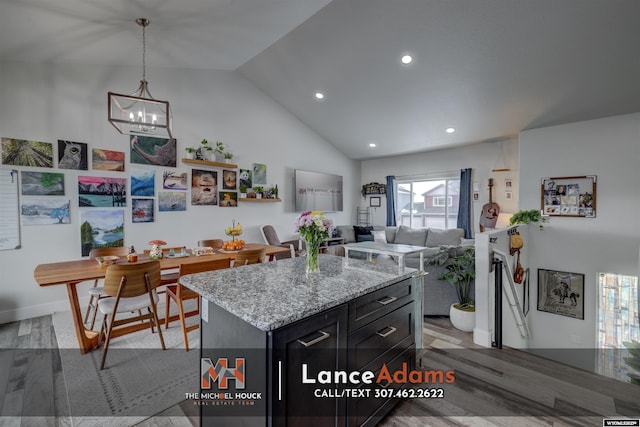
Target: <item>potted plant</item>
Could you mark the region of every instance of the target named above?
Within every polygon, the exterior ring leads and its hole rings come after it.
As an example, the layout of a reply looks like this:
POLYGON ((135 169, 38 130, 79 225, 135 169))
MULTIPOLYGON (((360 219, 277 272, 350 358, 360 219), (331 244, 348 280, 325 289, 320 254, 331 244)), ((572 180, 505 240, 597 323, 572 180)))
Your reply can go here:
POLYGON ((450 308, 450 319, 454 327, 462 331, 471 332, 475 325, 475 304, 471 294, 471 286, 476 276, 475 265, 475 247, 465 247, 464 249, 457 247, 441 246, 438 252, 427 259, 427 264, 445 266, 445 270, 437 279, 446 281, 455 287, 458 299, 458 303, 452 304, 450 308))
POLYGON ((540 223, 546 222, 547 218, 543 216, 539 210, 533 209, 531 210, 521 210, 514 214, 510 219, 510 225, 521 224, 528 224, 534 222, 539 222, 539 229, 541 230, 545 227, 540 223))
POLYGON ((631 340, 633 341, 624 341, 623 344, 626 348, 628 352, 629 356, 623 358, 626 363, 631 369, 627 374, 630 378, 631 383, 640 386, 640 341, 631 340))
POLYGON ((200 146, 196 146, 186 147, 185 150, 192 155, 192 158, 199 160, 206 160, 206 151, 211 151, 214 149, 208 145, 208 141, 205 139, 201 139, 200 146))
POLYGON ((262 198, 262 194, 264 191, 264 187, 260 186, 254 186, 253 189, 256 195, 256 198, 260 199, 262 198))
POLYGON ((277 184, 273 186, 272 186, 270 190, 270 191, 273 196, 273 198, 278 198, 278 194, 279 192, 277 184))
POLYGON ((217 159, 220 156, 224 158, 225 148, 224 143, 220 141, 216 141, 216 146, 214 149, 214 153, 216 156, 217 159))
POLYGON ((223 155, 226 163, 231 163, 231 159, 233 158, 233 154, 230 152, 224 152, 223 155))
POLYGON ((240 184, 239 186, 240 194, 241 192, 240 197, 243 198, 247 198, 247 185, 243 184, 240 184))

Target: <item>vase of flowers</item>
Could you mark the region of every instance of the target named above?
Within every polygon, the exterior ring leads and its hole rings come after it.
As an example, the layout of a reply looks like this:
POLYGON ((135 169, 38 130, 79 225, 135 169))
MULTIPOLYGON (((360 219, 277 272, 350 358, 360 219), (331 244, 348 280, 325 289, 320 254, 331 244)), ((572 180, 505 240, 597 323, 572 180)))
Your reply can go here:
POLYGON ((295 229, 305 241, 306 253, 306 273, 312 273, 319 272, 319 263, 318 256, 321 243, 325 240, 329 238, 334 228, 332 220, 326 218, 323 211, 306 211, 299 216, 295 223, 295 229))

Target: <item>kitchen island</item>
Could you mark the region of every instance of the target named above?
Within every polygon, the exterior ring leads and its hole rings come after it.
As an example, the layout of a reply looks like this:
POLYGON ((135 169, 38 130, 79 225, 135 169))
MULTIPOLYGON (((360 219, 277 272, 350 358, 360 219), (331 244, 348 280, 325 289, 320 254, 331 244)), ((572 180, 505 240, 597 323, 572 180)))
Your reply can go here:
POLYGON ((412 269, 399 270, 396 266, 374 264, 320 254, 320 273, 306 274, 304 257, 274 262, 184 276, 181 283, 202 295, 201 348, 201 388, 199 398, 203 425, 309 425, 311 420, 313 425, 375 425, 398 401, 391 392, 403 384, 379 384, 370 380, 383 370, 414 369, 416 364, 416 348, 421 348, 422 298, 422 276, 412 269))

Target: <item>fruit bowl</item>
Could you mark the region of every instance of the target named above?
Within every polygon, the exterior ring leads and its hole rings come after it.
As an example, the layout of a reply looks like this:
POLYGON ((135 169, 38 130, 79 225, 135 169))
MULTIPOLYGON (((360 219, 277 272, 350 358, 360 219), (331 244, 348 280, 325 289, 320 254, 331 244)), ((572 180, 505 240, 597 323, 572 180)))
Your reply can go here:
POLYGON ((104 267, 107 266, 114 264, 119 260, 119 256, 100 256, 95 258, 99 265, 104 267))

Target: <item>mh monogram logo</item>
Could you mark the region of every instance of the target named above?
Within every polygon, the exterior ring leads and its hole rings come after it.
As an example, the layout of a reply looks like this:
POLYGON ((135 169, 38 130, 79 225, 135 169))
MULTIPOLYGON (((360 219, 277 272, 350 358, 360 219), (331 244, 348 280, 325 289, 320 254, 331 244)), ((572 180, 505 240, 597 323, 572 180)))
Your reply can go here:
POLYGON ((210 358, 201 358, 201 389, 211 389, 213 383, 218 382, 219 384, 219 389, 228 389, 228 380, 235 380, 236 384, 236 389, 245 389, 245 358, 235 358, 235 367, 228 367, 228 358, 219 358, 215 364, 215 366, 210 358))

